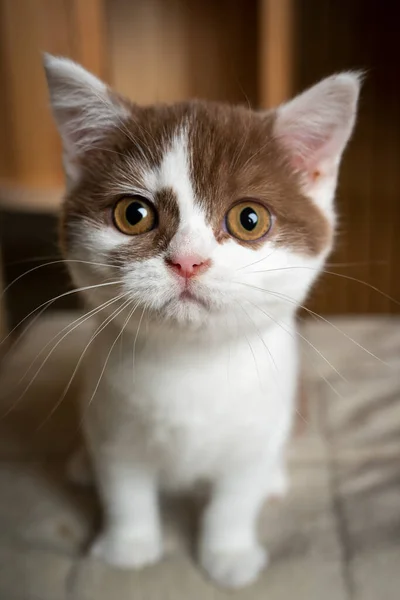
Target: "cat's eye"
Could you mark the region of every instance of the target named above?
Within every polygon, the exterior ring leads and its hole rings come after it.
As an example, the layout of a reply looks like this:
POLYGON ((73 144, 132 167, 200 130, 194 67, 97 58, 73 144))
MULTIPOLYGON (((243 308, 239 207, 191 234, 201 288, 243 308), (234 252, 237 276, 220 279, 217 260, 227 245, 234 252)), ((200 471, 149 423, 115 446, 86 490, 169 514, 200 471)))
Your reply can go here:
POLYGON ((240 240, 250 242, 258 240, 267 234, 270 229, 272 222, 271 215, 267 208, 258 202, 250 200, 246 200, 236 204, 229 210, 226 216, 226 226, 229 233, 234 237, 240 240))
POLYGON ((150 231, 156 226, 157 216, 154 208, 146 199, 139 196, 121 198, 114 207, 113 217, 116 227, 123 233, 129 235, 137 235, 146 233, 150 231))

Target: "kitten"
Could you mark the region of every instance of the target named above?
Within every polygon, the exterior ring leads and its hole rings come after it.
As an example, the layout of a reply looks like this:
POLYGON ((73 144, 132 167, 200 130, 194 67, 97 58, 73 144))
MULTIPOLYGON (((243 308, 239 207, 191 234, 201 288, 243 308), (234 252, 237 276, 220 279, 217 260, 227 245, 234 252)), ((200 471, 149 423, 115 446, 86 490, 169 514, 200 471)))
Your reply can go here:
POLYGON ((256 112, 243 107, 198 101, 140 107, 117 95, 91 74, 72 61, 46 55, 45 64, 53 111, 63 142, 67 190, 61 218, 61 243, 73 279, 100 324, 87 351, 83 413, 85 433, 104 510, 105 526, 92 551, 114 565, 139 568, 161 559, 163 548, 158 500, 160 489, 183 490, 202 480, 210 485, 210 499, 202 518, 198 554, 203 569, 219 584, 236 588, 253 582, 266 563, 267 553, 257 540, 256 519, 267 496, 286 490, 284 450, 292 426, 299 361, 295 317, 331 249, 335 226, 334 195, 340 159, 354 125, 360 77, 352 72, 331 76, 276 110, 256 112))

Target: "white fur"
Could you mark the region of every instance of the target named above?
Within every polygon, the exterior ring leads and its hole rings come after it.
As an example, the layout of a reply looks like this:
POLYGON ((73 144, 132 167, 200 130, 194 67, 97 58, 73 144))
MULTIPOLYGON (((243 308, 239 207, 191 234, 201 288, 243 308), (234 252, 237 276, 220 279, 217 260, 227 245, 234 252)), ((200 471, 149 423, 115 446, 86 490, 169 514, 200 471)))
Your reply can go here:
POLYGON ((159 168, 146 172, 144 178, 153 195, 163 189, 173 189, 178 202, 180 217, 180 222, 178 230, 170 245, 169 252, 172 256, 182 253, 197 255, 201 257, 208 258, 216 246, 216 241, 210 226, 206 224, 205 214, 197 197, 196 199, 190 175, 188 150, 187 127, 182 126, 169 143, 159 168))
MULTIPOLYGON (((126 265, 121 275, 106 267, 70 266, 78 285, 96 284, 114 276, 121 279, 118 291, 127 292, 133 303, 100 332, 89 351, 84 394, 85 431, 105 512, 105 527, 93 550, 96 555, 122 567, 140 567, 158 560, 162 553, 162 538, 158 507, 159 489, 183 489, 203 480, 210 484, 210 499, 203 516, 198 550, 201 565, 217 583, 235 588, 253 582, 268 559, 257 539, 256 524, 260 508, 269 494, 285 491, 284 449, 292 424, 298 372, 298 357, 295 313, 319 272, 330 249, 329 245, 314 258, 268 241, 258 251, 238 245, 233 239, 223 244, 217 244, 191 181, 186 126, 184 122, 164 149, 164 157, 158 169, 146 172, 145 183, 150 197, 165 186, 174 188, 180 209, 180 226, 166 253, 196 253, 213 262, 209 269, 189 284, 199 303, 180 299, 182 285, 165 264, 165 255, 126 265), (127 322, 131 307, 138 306, 127 322)), ((292 154, 311 140, 313 167, 322 170, 317 182, 310 177, 306 158, 304 189, 334 227, 333 195, 336 183, 337 166, 354 121, 356 78, 348 75, 327 81, 279 110, 275 133, 292 154)), ((77 231, 72 258, 105 257, 108 251, 127 241, 106 227, 101 231, 84 222, 77 231)), ((89 296, 93 305, 114 295, 109 286, 89 296)), ((111 314, 113 307, 101 312, 101 318, 111 314)))
MULTIPOLYGON (((203 517, 203 530, 199 547, 200 560, 211 576, 220 583, 230 586, 243 585, 253 580, 264 564, 265 554, 258 544, 256 533, 256 516, 265 497, 274 491, 282 461, 282 451, 291 427, 298 365, 293 314, 281 315, 280 322, 284 330, 265 319, 261 320, 252 306, 245 305, 250 321, 239 310, 219 319, 219 331, 201 330, 194 335, 182 330, 169 332, 152 328, 151 323, 142 322, 142 334, 136 344, 132 374, 134 336, 124 336, 124 346, 112 353, 88 414, 86 428, 106 511, 106 531, 96 548, 109 562, 137 566, 143 563, 149 547, 153 549, 149 561, 162 550, 159 523, 154 513, 157 492, 153 477, 157 478, 159 487, 174 490, 190 487, 199 480, 210 481, 213 492, 210 503, 203 517), (143 478, 142 468, 151 479, 143 478)), ((92 351, 88 371, 86 399, 91 397, 117 331, 110 327, 101 335, 92 351)))

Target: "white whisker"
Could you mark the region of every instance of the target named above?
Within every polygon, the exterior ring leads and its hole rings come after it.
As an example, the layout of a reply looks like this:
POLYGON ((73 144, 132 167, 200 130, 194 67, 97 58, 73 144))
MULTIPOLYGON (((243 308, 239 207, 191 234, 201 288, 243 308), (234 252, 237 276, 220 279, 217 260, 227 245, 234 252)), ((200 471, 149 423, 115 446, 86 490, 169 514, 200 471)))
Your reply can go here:
POLYGON ((76 324, 80 325, 90 319, 89 318, 98 314, 103 310, 111 305, 117 301, 127 296, 129 292, 127 292, 115 297, 92 309, 83 315, 82 315, 67 325, 60 331, 49 341, 45 345, 34 359, 29 366, 27 370, 17 383, 17 387, 20 385, 35 363, 40 357, 47 348, 51 344, 68 329, 76 324))
POLYGON ((136 333, 134 340, 133 348, 132 367, 132 377, 133 377, 135 365, 135 358, 136 346, 139 334, 146 307, 146 305, 145 305, 142 312, 141 317, 140 317, 136 333))
MULTIPOLYGON (((93 316, 93 314, 88 314, 90 315, 85 315, 83 320, 81 320, 62 336, 53 347, 47 355, 40 365, 38 369, 28 384, 24 389, 20 395, 8 410, 3 414, 1 418, 6 418, 19 404, 36 379, 39 374, 44 366, 46 364, 50 357, 63 340, 71 333, 81 325, 93 316)), ((29 372, 32 365, 30 365, 27 372, 29 372)), ((103 307, 102 307, 96 312, 100 312, 103 307)), ((36 361, 38 357, 34 358, 34 362, 36 361)), ((26 372, 22 379, 23 380, 27 373, 26 372)))
POLYGON ((267 273, 272 272, 283 271, 293 269, 304 269, 335 276, 351 281, 361 284, 378 293, 385 298, 396 304, 400 306, 400 301, 387 294, 375 286, 367 282, 352 276, 334 272, 323 269, 316 268, 307 266, 296 265, 294 266, 289 266, 269 269, 258 271, 253 271, 245 274, 249 275, 257 273, 267 273))
MULTIPOLYGON (((294 339, 295 339, 291 331, 287 330, 284 326, 273 317, 260 307, 258 305, 251 303, 256 308, 263 313, 273 322, 294 339)), ((326 362, 337 372, 339 376, 343 379, 343 378, 333 366, 309 341, 296 330, 295 333, 310 345, 313 349, 317 351, 326 362)), ((343 397, 322 373, 318 370, 319 375, 335 393, 337 395, 341 398, 343 397)))
POLYGON ((127 301, 123 302, 123 305, 119 307, 109 316, 104 320, 96 330, 85 347, 81 354, 72 374, 59 399, 53 407, 47 416, 38 428, 37 431, 39 431, 49 420, 62 403, 68 392, 79 368, 86 353, 89 347, 94 340, 114 319, 118 317, 121 312, 131 304, 132 300, 128 299, 127 301))
POLYGON ((122 327, 121 330, 115 339, 107 355, 106 359, 99 377, 95 388, 84 412, 88 411, 91 405, 96 394, 103 376, 108 363, 108 361, 115 346, 118 341, 122 335, 130 319, 138 306, 138 302, 133 308, 129 314, 122 327))
MULTIPOLYGON (((276 250, 276 248, 274 248, 268 255, 259 259, 258 260, 244 266, 237 269, 236 268, 236 272, 247 269, 254 265, 259 263, 271 257, 272 255, 276 250)), ((247 274, 256 273, 259 271, 253 271, 250 273, 245 273, 247 274)))
POLYGON ((8 338, 31 316, 37 311, 44 307, 48 307, 56 301, 60 299, 78 292, 87 291, 93 289, 104 287, 111 285, 117 285, 121 283, 120 281, 115 281, 111 282, 107 282, 73 289, 63 293, 41 304, 29 313, 0 341, 0 346, 5 343, 8 338))
POLYGON ((80 263, 101 266, 116 268, 121 268, 116 265, 94 262, 84 260, 72 259, 60 259, 41 264, 36 266, 23 273, 17 277, 5 287, 1 295, 0 294, 0 299, 4 297, 4 296, 11 287, 21 279, 26 276, 33 272, 43 268, 49 266, 57 264, 72 263, 80 263))
POLYGON ((278 369, 275 361, 270 350, 266 344, 265 341, 261 335, 254 321, 241 304, 239 304, 241 308, 245 314, 252 324, 259 338, 264 346, 273 365, 274 366, 277 386, 279 387, 278 379, 279 375, 278 369))
POLYGON ((254 285, 248 284, 241 282, 236 282, 236 283, 267 293, 271 295, 284 300, 304 310, 308 313, 323 321, 325 323, 341 334, 347 339, 379 362, 387 367, 392 368, 392 366, 388 363, 383 360, 354 339, 333 323, 321 315, 315 312, 303 305, 299 304, 292 298, 282 293, 264 289, 254 285))

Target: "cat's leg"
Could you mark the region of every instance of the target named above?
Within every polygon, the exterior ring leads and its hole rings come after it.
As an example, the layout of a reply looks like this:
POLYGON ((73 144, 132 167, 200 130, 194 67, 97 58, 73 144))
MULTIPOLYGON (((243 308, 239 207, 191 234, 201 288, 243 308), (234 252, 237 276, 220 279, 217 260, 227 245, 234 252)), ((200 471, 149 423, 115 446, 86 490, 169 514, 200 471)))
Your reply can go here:
POLYGON ((270 487, 268 479, 268 471, 264 466, 260 468, 250 467, 246 470, 240 470, 228 473, 215 482, 209 504, 206 508, 203 518, 199 552, 201 564, 212 579, 221 585, 233 588, 242 587, 255 581, 259 573, 267 565, 267 552, 259 543, 257 537, 257 518, 265 499, 270 493, 270 487))
POLYGON ((127 463, 105 455, 96 458, 96 475, 104 511, 104 527, 103 531, 93 545, 92 554, 103 559, 109 564, 123 568, 140 568, 158 561, 162 555, 162 537, 159 512, 157 477, 151 469, 143 465, 127 463))
POLYGON ((287 468, 283 457, 277 460, 273 469, 271 469, 271 474, 269 478, 268 496, 271 496, 277 498, 282 498, 286 496, 288 492, 289 488, 289 480, 287 472, 287 468))

